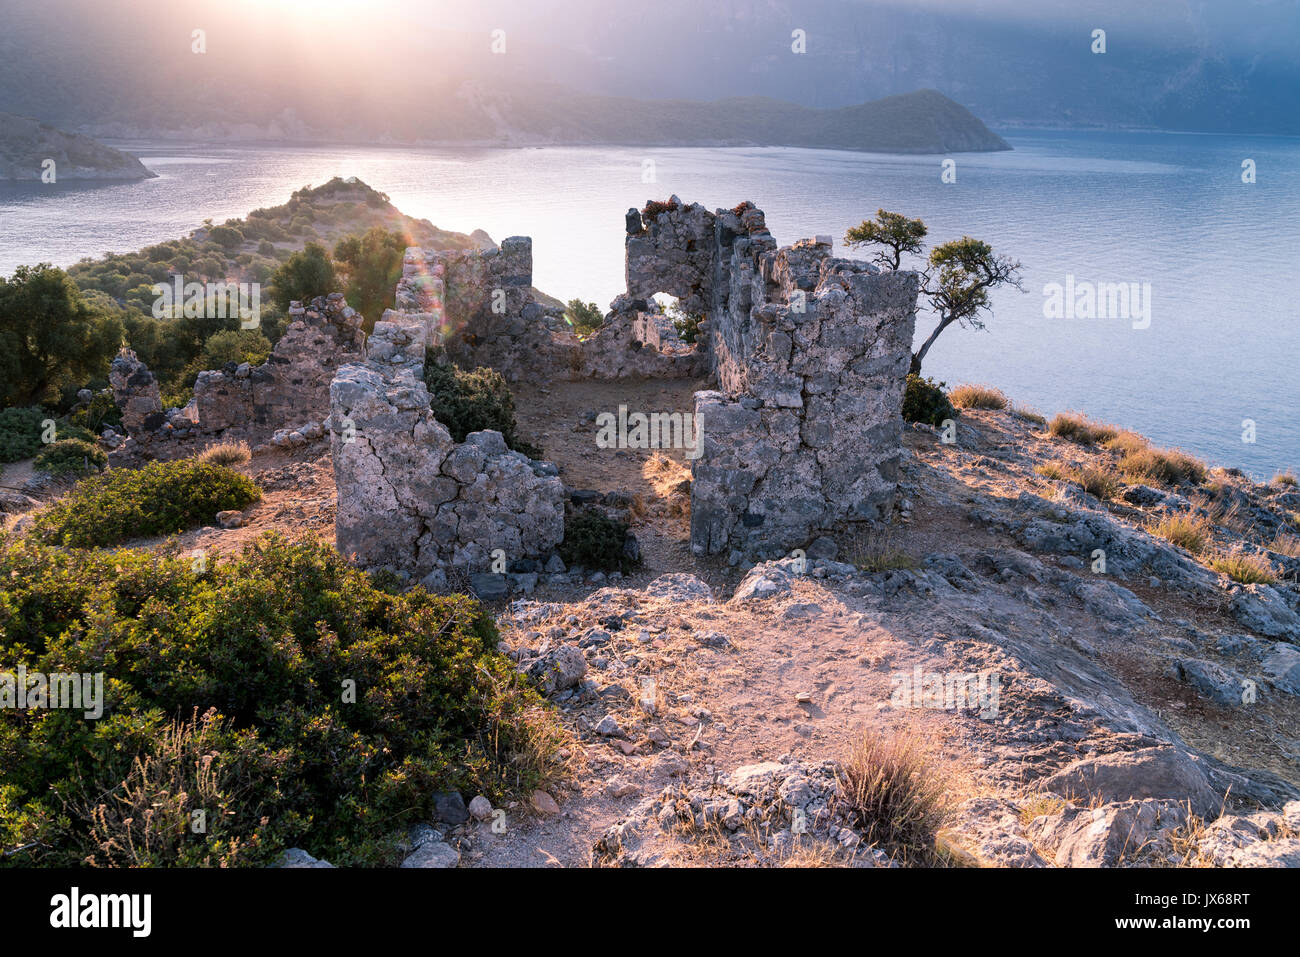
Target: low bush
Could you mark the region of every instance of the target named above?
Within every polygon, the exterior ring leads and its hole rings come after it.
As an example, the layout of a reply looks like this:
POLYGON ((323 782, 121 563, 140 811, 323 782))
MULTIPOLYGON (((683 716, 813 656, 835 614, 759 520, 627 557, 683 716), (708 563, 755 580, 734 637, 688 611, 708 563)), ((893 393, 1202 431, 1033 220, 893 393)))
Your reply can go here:
POLYGON ((57 476, 74 474, 83 475, 102 470, 107 464, 107 455, 94 443, 75 438, 59 440, 43 448, 33 461, 34 468, 57 476))
POLYGON ((582 509, 566 515, 564 537, 558 551, 567 566, 579 566, 590 570, 631 572, 639 562, 625 551, 628 526, 612 519, 593 509, 582 509))
POLYGON ((549 710, 496 650, 497 631, 479 604, 463 596, 433 596, 418 588, 401 595, 384 592, 322 542, 292 543, 270 534, 234 557, 197 569, 191 559, 141 551, 71 552, 21 540, 0 545, 0 577, 8 584, 0 610, 0 660, 29 672, 102 674, 105 708, 99 720, 86 719, 81 709, 0 709, 0 854, 8 865, 265 865, 293 845, 341 865, 395 864, 406 826, 434 818, 434 796, 447 789, 487 795, 495 803, 529 793, 553 773, 562 733, 549 710), (206 833, 194 834, 189 826, 196 810, 206 811, 206 833))
POLYGON ((494 430, 501 433, 508 447, 534 457, 541 452, 518 437, 513 396, 503 376, 487 366, 466 372, 453 364, 430 361, 425 365, 425 379, 435 416, 449 431, 456 442, 463 442, 469 433, 485 430, 494 430))
POLYGON ((923 423, 938 427, 947 419, 955 418, 957 413, 944 391, 945 383, 922 377, 916 374, 908 374, 906 384, 902 412, 905 421, 911 423, 923 423))
POLYGON ((51 417, 40 407, 29 408, 6 408, 0 411, 0 462, 13 462, 33 457, 42 447, 43 422, 51 417))
POLYGON ((989 386, 972 384, 965 384, 955 388, 949 393, 948 398, 956 407, 964 409, 975 409, 1000 410, 1008 408, 1009 402, 1005 394, 999 390, 989 386))
POLYGON ((678 208, 678 204, 671 201, 671 199, 667 201, 648 201, 642 211, 643 220, 651 220, 666 212, 669 212, 678 208))
POLYGON ((170 462, 153 462, 138 470, 116 469, 79 483, 73 490, 35 518, 32 534, 46 543, 82 548, 113 545, 132 538, 172 534, 214 521, 217 511, 242 509, 260 499, 260 490, 250 479, 227 468, 190 459, 170 462))

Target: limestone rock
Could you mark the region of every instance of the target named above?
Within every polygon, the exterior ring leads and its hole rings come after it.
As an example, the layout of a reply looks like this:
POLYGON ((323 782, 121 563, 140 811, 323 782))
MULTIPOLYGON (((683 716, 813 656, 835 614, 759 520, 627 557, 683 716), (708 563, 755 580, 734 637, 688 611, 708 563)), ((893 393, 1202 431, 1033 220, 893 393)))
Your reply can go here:
POLYGON ((1205 774, 1190 755, 1174 747, 1151 747, 1128 752, 1119 752, 1077 761, 1041 782, 1044 788, 1068 798, 1096 795, 1108 803, 1147 798, 1165 799, 1190 803, 1193 812, 1205 818, 1219 811, 1223 799, 1211 787, 1205 774))

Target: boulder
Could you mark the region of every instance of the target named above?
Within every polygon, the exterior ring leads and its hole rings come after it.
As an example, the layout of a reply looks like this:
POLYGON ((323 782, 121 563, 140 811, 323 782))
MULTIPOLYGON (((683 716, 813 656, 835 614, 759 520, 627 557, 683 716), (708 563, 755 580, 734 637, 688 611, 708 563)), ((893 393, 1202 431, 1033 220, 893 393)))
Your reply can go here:
POLYGON ((1080 760, 1043 780, 1043 788, 1068 798, 1094 796, 1107 803, 1149 798, 1164 799, 1190 803, 1192 811, 1202 817, 1212 816, 1219 811, 1224 799, 1210 786, 1206 776, 1194 758, 1185 751, 1170 746, 1144 748, 1136 751, 1120 752, 1080 760))

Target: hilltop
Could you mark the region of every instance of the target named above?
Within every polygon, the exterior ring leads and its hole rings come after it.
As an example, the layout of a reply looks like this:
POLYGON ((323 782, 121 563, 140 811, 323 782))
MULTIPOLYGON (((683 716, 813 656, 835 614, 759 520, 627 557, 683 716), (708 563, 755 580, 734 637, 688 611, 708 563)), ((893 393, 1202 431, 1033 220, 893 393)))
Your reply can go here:
MULTIPOLYGON (((107 821, 95 807, 54 830, 41 824, 52 790, 17 761, 0 762, 21 796, 16 842, 39 863, 103 854, 128 863, 399 864, 405 867, 583 865, 1300 866, 1300 492, 1292 472, 1263 483, 1072 412, 1046 418, 987 387, 959 386, 942 405, 917 401, 910 367, 917 276, 835 256, 824 239, 778 246, 752 202, 711 211, 674 197, 625 214, 627 291, 579 337, 557 310, 532 297, 532 240, 518 235, 486 248, 405 249, 393 301, 370 329, 340 291, 290 304, 287 327, 268 356, 207 366, 183 408, 165 400, 151 367, 130 349, 111 360, 112 423, 84 389, 50 449, 40 448, 45 410, 6 410, 10 457, 0 569, 12 592, 0 636, 31 671, 66 665, 65 634, 84 661, 133 661, 131 710, 216 707, 250 737, 204 744, 223 729, 191 723, 183 734, 235 761, 289 760, 312 790, 281 793, 277 773, 249 778, 258 796, 230 803, 233 844, 198 840, 145 859, 113 835, 136 820, 107 821), (340 668, 362 668, 357 704, 334 713, 336 739, 302 735, 312 707, 331 714, 340 668), (695 341, 646 297, 663 288, 678 292, 695 341), (718 295, 761 274, 763 301, 718 295), (429 749, 425 720, 444 726, 456 752, 429 749), (315 822, 306 807, 377 809, 315 822)), ((86 763, 80 725, 44 744, 22 725, 0 749, 42 747, 70 777, 86 763)), ((105 767, 92 794, 127 771, 105 767)), ((167 748, 167 735, 138 745, 144 754, 167 748)))

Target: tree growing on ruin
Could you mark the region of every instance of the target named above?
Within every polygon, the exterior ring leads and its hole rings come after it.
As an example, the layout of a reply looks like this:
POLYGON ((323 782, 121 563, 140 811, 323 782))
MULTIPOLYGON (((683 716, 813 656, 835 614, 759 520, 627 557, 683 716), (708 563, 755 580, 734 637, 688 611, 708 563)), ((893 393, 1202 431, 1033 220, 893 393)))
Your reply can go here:
POLYGON ((580 339, 591 335, 603 325, 604 317, 596 303, 592 302, 585 303, 580 299, 575 298, 568 302, 565 314, 565 319, 573 328, 580 339))
POLYGON ((404 233, 375 226, 362 235, 347 236, 336 244, 333 255, 348 303, 366 317, 368 327, 388 308, 395 305, 395 287, 402 274, 404 250, 415 242, 404 233))
MULTIPOLYGON (((979 329, 985 329, 984 313, 991 312, 989 296, 990 290, 1007 284, 1024 292, 1019 273, 1021 266, 1019 262, 995 253, 990 245, 980 240, 965 236, 933 248, 922 273, 920 293, 940 322, 912 356, 910 374, 919 376, 924 358, 943 330, 954 324, 979 329)), ((846 232, 845 243, 853 247, 881 247, 871 261, 883 268, 899 270, 904 254, 919 255, 924 251, 924 239, 928 231, 923 221, 879 209, 875 220, 866 220, 846 232)))
POLYGON ((875 220, 865 220, 857 226, 850 228, 845 235, 845 244, 851 247, 875 246, 884 247, 878 250, 872 261, 883 268, 899 270, 903 254, 919 254, 923 249, 927 228, 922 220, 911 218, 879 208, 875 220))
POLYGON ((1025 291, 1019 275, 1021 266, 1019 262, 995 253, 990 244, 964 235, 931 250, 920 293, 928 300, 931 309, 939 318, 938 324, 912 357, 910 373, 919 375, 924 357, 942 332, 954 323, 980 330, 985 328, 984 313, 991 313, 989 291, 1004 284, 1025 291))

